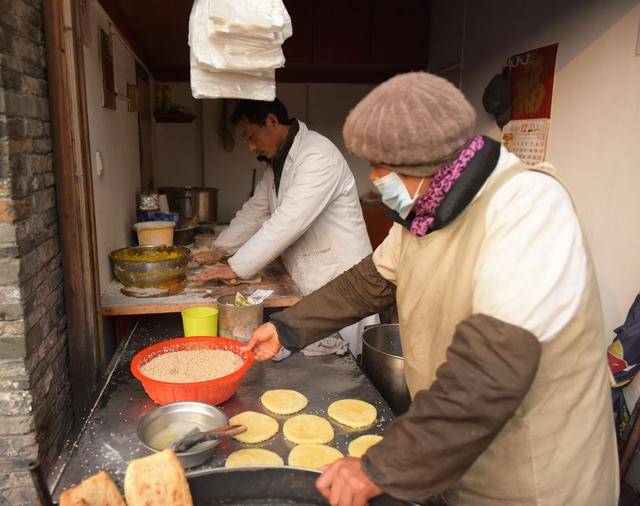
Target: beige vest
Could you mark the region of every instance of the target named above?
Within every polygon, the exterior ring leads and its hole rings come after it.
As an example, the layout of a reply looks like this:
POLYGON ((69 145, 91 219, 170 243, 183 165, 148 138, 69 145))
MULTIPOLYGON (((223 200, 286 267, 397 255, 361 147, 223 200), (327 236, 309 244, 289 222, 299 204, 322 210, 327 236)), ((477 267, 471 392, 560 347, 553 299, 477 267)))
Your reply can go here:
MULTIPOLYGON (((581 303, 574 318, 551 342, 543 343, 539 368, 531 388, 516 413, 486 450, 476 461, 451 492, 451 503, 477 506, 488 505, 584 505, 605 506, 617 504, 618 488, 618 469, 608 371, 605 355, 600 299, 592 263, 589 256, 587 282, 581 303)), ((437 368, 443 363, 457 324, 471 315, 474 270, 485 232, 484 225, 488 203, 499 187, 525 168, 514 166, 491 180, 481 195, 451 224, 420 239, 404 229, 398 247, 397 298, 405 363, 405 375, 412 397, 419 390, 429 388, 435 378, 437 368)))

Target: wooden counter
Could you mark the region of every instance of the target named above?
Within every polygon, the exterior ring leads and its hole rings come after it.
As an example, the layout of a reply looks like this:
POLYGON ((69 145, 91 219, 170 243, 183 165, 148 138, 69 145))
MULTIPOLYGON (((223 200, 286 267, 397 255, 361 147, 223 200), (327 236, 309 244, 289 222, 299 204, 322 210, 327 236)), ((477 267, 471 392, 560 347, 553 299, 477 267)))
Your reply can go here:
POLYGON ((101 311, 103 316, 114 316, 171 313, 178 312, 190 307, 215 305, 217 298, 226 295, 235 294, 238 290, 245 294, 249 294, 257 289, 265 289, 274 290, 273 294, 265 300, 264 307, 268 308, 281 307, 288 307, 296 303, 302 298, 302 294, 291 278, 286 272, 280 260, 277 260, 262 271, 262 282, 254 284, 244 284, 233 286, 224 285, 217 281, 209 281, 199 284, 188 284, 182 292, 176 295, 160 297, 142 298, 124 295, 121 290, 124 286, 115 279, 101 296, 101 311))

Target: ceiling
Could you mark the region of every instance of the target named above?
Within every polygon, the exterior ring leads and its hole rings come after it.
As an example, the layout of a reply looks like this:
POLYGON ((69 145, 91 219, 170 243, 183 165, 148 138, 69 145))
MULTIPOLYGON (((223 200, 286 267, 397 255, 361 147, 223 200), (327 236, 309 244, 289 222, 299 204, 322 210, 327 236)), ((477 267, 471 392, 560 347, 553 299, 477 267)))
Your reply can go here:
MULTIPOLYGON (((286 69, 278 69, 277 80, 285 82, 379 82, 399 72, 427 68, 427 33, 429 6, 428 0, 284 0, 294 25, 294 35, 284 43, 284 50, 287 61, 286 69)), ((157 81, 189 81, 188 21, 193 0, 98 0, 102 6, 157 81)))
POLYGON ((188 21, 192 5, 192 0, 138 0, 98 0, 120 31, 133 47, 137 54, 156 80, 161 81, 187 81, 189 64, 188 29, 188 21))

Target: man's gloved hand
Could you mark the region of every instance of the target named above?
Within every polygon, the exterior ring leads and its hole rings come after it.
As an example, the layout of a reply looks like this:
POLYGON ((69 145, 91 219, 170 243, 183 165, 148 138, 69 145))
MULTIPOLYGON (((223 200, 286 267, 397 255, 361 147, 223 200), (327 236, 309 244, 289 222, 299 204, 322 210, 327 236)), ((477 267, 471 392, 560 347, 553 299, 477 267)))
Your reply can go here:
POLYGON ((250 340, 245 347, 244 349, 253 350, 257 361, 264 361, 270 359, 277 354, 282 346, 279 340, 276 327, 271 323, 265 323, 259 327, 254 331, 250 340))

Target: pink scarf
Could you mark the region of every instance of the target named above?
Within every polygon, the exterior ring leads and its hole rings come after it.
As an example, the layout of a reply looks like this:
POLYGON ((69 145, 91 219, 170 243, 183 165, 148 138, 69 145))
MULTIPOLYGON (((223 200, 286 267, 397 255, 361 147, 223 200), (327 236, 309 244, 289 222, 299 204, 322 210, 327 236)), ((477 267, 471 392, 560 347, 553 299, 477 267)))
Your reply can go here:
POLYGON ((428 232, 433 223, 437 209, 446 196, 456 181, 464 171, 468 163, 485 144, 484 138, 477 134, 462 151, 456 159, 439 169, 432 181, 426 193, 418 199, 413 209, 415 216, 411 224, 411 232, 415 235, 419 237, 425 236, 428 232))

